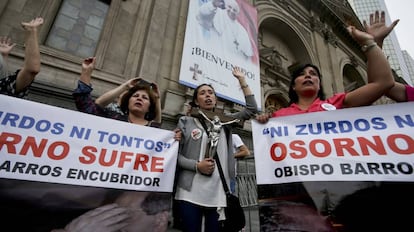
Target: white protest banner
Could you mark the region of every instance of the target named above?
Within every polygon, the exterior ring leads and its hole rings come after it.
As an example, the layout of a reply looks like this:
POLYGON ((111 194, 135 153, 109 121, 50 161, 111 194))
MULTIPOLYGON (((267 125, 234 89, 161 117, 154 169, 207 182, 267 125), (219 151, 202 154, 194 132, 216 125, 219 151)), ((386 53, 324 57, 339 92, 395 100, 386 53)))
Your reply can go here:
POLYGON ((271 118, 267 124, 261 124, 256 121, 252 121, 257 184, 277 184, 295 182, 318 181, 396 181, 401 182, 414 181, 414 102, 362 107, 325 112, 310 113, 285 117, 271 118))
POLYGON ((214 88, 218 96, 239 104, 245 105, 245 99, 240 85, 238 81, 232 74, 232 66, 240 66, 245 75, 247 83, 254 94, 259 108, 261 104, 260 78, 259 57, 257 39, 258 30, 257 23, 257 10, 245 0, 230 0, 222 1, 221 6, 214 6, 212 0, 190 0, 189 5, 182 57, 179 81, 180 83, 189 87, 194 88, 203 83, 211 84, 214 88))
POLYGON ((43 182, 133 190, 161 192, 172 192, 173 187, 178 147, 178 142, 173 139, 174 132, 150 127, 141 126, 51 106, 11 97, 0 95, 0 178, 37 181, 43 182))

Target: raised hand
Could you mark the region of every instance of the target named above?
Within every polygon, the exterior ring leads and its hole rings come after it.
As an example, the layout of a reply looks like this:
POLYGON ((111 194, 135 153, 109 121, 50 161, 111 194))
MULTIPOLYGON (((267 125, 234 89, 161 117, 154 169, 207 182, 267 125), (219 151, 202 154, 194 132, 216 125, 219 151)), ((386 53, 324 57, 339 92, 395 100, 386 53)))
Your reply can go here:
POLYGON ((96 59, 95 57, 87 57, 89 58, 85 58, 82 63, 82 67, 80 79, 84 83, 89 85, 91 81, 91 76, 93 71, 95 67, 96 59))
POLYGON ((372 42, 374 41, 374 36, 366 32, 361 31, 359 30, 354 26, 349 26, 347 27, 348 31, 354 40, 360 44, 361 46, 363 45, 367 45, 372 42))
POLYGON ((5 56, 9 56, 8 55, 13 48, 16 44, 17 43, 12 43, 11 38, 5 36, 3 37, 4 36, 0 37, 0 51, 1 55, 5 56))
POLYGON ((383 42, 384 40, 399 22, 399 19, 398 19, 394 21, 388 26, 385 25, 385 12, 381 10, 381 15, 379 11, 374 12, 376 13, 370 14, 369 26, 365 20, 363 22, 365 28, 367 32, 373 36, 375 41, 378 45, 378 46, 382 48, 383 42))
POLYGON ((240 78, 244 78, 245 77, 243 73, 244 72, 242 72, 240 67, 234 67, 232 71, 233 76, 240 80, 240 78))
POLYGON ((87 70, 93 70, 95 66, 96 60, 96 58, 94 57, 89 57, 85 59, 84 59, 82 63, 82 69, 87 70))
POLYGON ((34 19, 29 22, 22 22, 21 24, 24 29, 28 31, 33 31, 37 30, 38 27, 42 25, 44 21, 42 17, 38 17, 34 19))

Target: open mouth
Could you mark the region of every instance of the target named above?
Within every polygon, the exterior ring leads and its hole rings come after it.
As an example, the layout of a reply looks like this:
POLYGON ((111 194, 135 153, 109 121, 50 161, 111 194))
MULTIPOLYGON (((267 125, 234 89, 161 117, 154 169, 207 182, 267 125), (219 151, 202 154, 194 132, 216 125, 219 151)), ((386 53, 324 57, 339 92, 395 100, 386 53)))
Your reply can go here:
POLYGON ((309 80, 304 81, 302 84, 305 85, 313 85, 313 81, 309 80))

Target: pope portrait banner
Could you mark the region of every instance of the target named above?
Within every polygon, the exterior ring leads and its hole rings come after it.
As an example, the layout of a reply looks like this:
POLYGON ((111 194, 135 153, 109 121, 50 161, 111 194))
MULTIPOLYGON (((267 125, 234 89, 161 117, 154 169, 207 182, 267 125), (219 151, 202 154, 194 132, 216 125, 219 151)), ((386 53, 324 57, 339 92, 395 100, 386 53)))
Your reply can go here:
POLYGON ((245 75, 247 83, 252 90, 256 98, 257 104, 261 107, 260 79, 259 58, 258 52, 257 35, 258 31, 257 24, 257 10, 251 5, 244 0, 223 0, 220 6, 214 6, 212 0, 190 0, 189 5, 183 51, 182 56, 179 82, 182 84, 192 88, 204 83, 211 84, 215 89, 218 96, 239 104, 245 105, 244 95, 240 86, 237 80, 232 74, 232 67, 239 66, 245 75))

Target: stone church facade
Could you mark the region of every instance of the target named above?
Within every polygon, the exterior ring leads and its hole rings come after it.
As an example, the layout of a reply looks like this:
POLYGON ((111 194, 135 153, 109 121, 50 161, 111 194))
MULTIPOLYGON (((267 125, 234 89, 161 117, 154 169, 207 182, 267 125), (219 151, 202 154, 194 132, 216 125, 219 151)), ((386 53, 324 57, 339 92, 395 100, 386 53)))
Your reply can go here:
MULTIPOLYGON (((93 95, 97 96, 135 76, 139 76, 158 83, 162 94, 163 116, 165 128, 170 128, 174 126, 178 116, 185 112, 185 102, 189 101, 192 90, 178 83, 182 48, 184 39, 188 1, 152 0, 22 0, 15 1, 7 0, 0 3, 0 31, 2 36, 10 36, 17 45, 13 50, 9 62, 10 69, 16 69, 22 65, 24 52, 24 38, 20 23, 38 16, 44 17, 45 21, 39 33, 42 66, 28 99, 65 108, 74 109, 71 93, 79 77, 82 59, 89 56, 97 56, 97 66, 93 74, 93 95)), ((359 47, 348 35, 344 24, 351 23, 361 28, 360 23, 347 2, 343 0, 299 0, 295 1, 277 0, 248 0, 258 10, 258 39, 261 73, 262 108, 271 111, 287 105, 288 99, 289 69, 298 63, 313 63, 321 68, 324 88, 327 95, 352 89, 364 84, 366 80, 366 66, 363 55, 359 47)), ((224 110, 240 109, 238 105, 223 100, 220 105, 224 110)), ((245 129, 249 130, 248 124, 245 129)))
MULTIPOLYGON (((24 33, 19 23, 40 16, 46 19, 39 32, 41 56, 41 70, 27 99, 29 100, 75 110, 75 106, 71 95, 79 78, 83 58, 90 56, 97 56, 96 70, 92 73, 93 96, 98 96, 131 78, 138 76, 157 83, 160 87, 163 110, 163 129, 173 129, 179 117, 187 112, 185 104, 191 100, 192 90, 178 83, 181 58, 183 47, 188 6, 190 0, 2 0, 0 4, 0 36, 9 36, 17 44, 9 58, 9 68, 14 70, 22 66, 24 55, 24 33)), ((365 59, 359 45, 353 41, 346 30, 345 25, 350 23, 361 29, 361 24, 346 0, 246 0, 257 8, 258 14, 258 39, 260 62, 262 108, 269 112, 288 105, 289 72, 297 63, 312 63, 320 67, 322 74, 323 86, 327 96, 339 92, 348 91, 365 84, 367 80, 365 59)), ((245 122, 244 127, 235 132, 240 134, 250 149, 254 150, 249 122, 245 122)), ((222 100, 218 107, 225 111, 239 110, 242 106, 222 100)))

